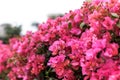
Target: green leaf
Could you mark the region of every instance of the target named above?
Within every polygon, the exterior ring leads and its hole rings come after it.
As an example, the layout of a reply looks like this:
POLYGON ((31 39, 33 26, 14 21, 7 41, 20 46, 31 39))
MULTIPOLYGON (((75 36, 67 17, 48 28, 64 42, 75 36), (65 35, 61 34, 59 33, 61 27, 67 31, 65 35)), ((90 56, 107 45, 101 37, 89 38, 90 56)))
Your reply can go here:
POLYGON ((72 27, 72 25, 70 21, 68 24, 68 29, 71 29, 72 27))
POLYGON ((112 16, 116 18, 119 18, 119 15, 116 13, 111 13, 112 16))
POLYGON ((53 78, 48 79, 51 80, 53 80, 53 78))
POLYGON ((92 0, 85 0, 88 2, 92 2, 92 0))
POLYGON ((80 27, 82 30, 85 25, 85 23, 83 21, 80 25, 80 27))
POLYGON ((117 23, 117 27, 120 28, 120 21, 117 23))

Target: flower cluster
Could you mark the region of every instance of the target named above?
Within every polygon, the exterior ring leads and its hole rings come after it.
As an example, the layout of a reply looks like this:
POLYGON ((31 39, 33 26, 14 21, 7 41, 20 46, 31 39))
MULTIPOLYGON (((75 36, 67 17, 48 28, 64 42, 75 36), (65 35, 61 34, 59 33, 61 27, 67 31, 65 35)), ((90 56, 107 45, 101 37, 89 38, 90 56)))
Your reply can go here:
POLYGON ((9 59, 12 55, 12 53, 10 49, 10 46, 8 45, 3 44, 1 40, 0 42, 0 77, 4 77, 8 71, 7 63, 8 57, 9 59), (1 73, 2 73, 2 74, 1 75, 1 73))
POLYGON ((88 0, 90 1, 85 1, 82 7, 81 8, 74 11, 69 11, 71 12, 67 13, 62 17, 58 17, 55 19, 48 19, 46 23, 43 23, 38 26, 39 27, 38 31, 34 32, 35 33, 29 32, 24 36, 18 39, 14 38, 10 40, 10 44, 9 45, 5 45, 1 43, 0 44, 0 73, 3 74, 5 73, 4 78, 5 76, 12 80, 59 80, 57 79, 64 80, 116 80, 120 79, 120 0, 88 0))

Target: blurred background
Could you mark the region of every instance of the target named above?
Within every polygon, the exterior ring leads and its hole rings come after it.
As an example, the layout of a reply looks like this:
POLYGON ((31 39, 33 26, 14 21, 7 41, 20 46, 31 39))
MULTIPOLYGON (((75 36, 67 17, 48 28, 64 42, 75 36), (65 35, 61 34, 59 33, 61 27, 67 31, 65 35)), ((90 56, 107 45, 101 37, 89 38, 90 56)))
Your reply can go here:
POLYGON ((79 9, 85 0, 75 0, 77 1, 73 0, 0 0, 0 40, 1 38, 4 42, 5 43, 9 43, 6 41, 10 38, 19 36, 24 35, 25 35, 26 31, 31 31, 33 32, 37 30, 37 28, 36 26, 40 23, 42 23, 46 21, 48 17, 53 18, 53 19, 57 17, 58 16, 62 16, 66 13, 67 13, 71 10, 79 9))

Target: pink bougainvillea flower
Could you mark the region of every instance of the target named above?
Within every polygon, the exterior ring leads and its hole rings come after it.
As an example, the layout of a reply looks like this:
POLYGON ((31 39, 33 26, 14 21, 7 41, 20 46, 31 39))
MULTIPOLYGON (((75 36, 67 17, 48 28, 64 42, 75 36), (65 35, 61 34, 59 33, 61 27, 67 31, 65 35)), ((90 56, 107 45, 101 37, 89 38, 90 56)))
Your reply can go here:
POLYGON ((118 44, 112 43, 114 44, 108 44, 108 47, 107 47, 105 52, 104 55, 110 57, 118 55, 118 48, 119 48, 118 44))
POLYGON ((108 30, 112 30, 115 24, 115 22, 109 17, 105 17, 105 19, 103 23, 102 23, 104 27, 108 30))

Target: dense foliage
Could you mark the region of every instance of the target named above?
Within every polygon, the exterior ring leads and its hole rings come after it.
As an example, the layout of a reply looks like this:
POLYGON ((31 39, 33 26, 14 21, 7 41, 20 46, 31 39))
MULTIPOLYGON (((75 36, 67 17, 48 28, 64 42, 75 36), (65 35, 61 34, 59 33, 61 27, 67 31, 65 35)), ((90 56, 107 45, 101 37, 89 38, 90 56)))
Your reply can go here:
POLYGON ((8 23, 3 23, 5 24, 1 24, 1 26, 3 29, 4 35, 2 36, 0 36, 0 40, 4 41, 3 42, 3 43, 8 44, 9 43, 9 39, 15 37, 20 37, 21 31, 21 27, 23 26, 19 25, 16 25, 14 26, 8 23))
POLYGON ((62 17, 57 17, 57 18, 53 20, 48 18, 47 22, 39 25, 39 30, 34 33, 30 32, 29 32, 24 36, 20 38, 16 39, 14 38, 10 40, 10 44, 9 45, 5 45, 1 43, 0 44, 0 73, 2 79, 11 80, 119 80, 120 78, 120 1, 118 0, 94 0, 90 1, 91 0, 84 2, 83 6, 81 8, 74 11, 69 11, 71 12, 67 13, 62 17))

